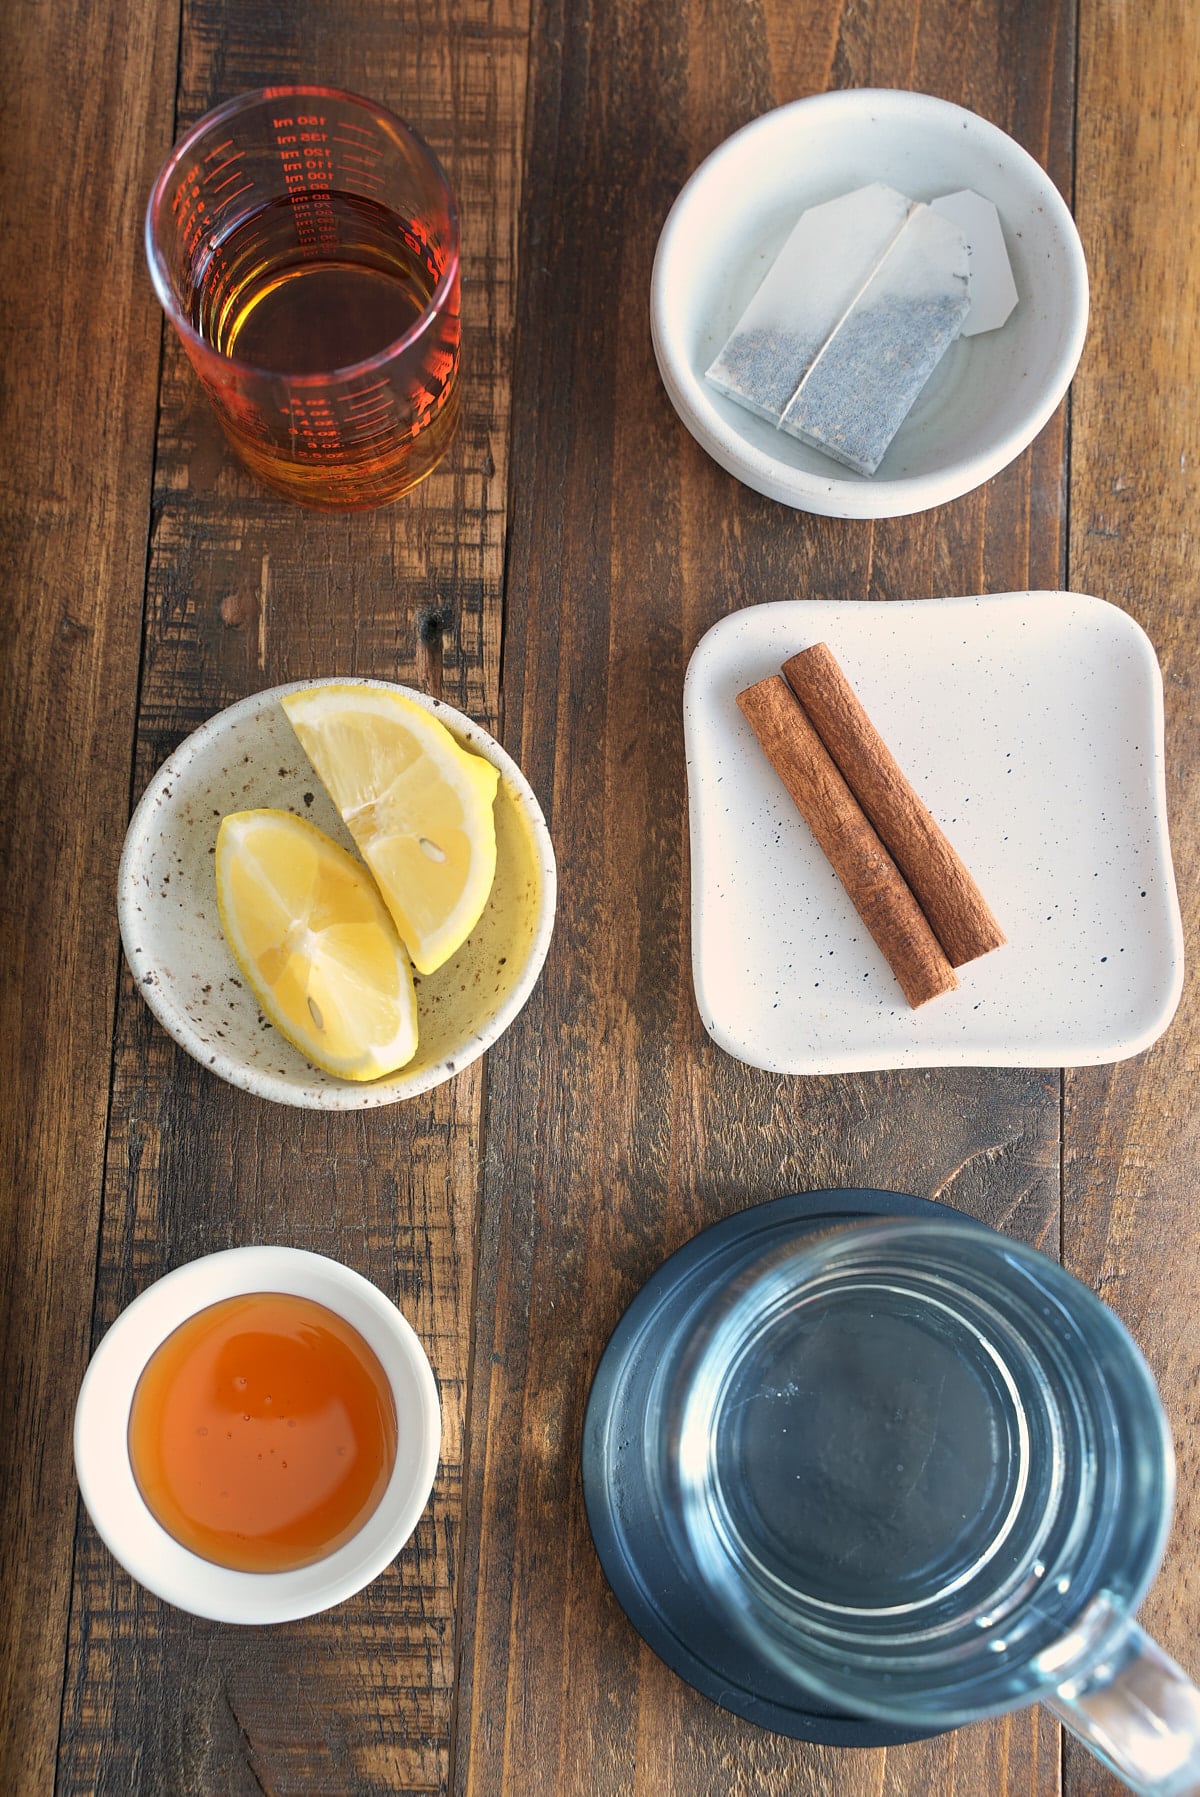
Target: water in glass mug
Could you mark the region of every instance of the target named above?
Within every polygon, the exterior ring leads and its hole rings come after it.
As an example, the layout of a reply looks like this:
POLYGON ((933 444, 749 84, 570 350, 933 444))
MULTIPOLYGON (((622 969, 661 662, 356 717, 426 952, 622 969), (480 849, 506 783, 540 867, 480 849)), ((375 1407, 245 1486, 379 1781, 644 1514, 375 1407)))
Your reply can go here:
POLYGON ((879 1721, 947 1727, 1043 1698, 1137 1789, 1163 1794, 1190 1791, 1200 1776, 1194 1733, 1200 1725, 1198 1693, 1130 1621, 1161 1559, 1173 1497, 1172 1447, 1151 1374, 1117 1317, 1059 1266, 1019 1243, 966 1223, 880 1219, 802 1235, 740 1275, 698 1329, 660 1413, 671 1420, 665 1485, 700 1574, 732 1624, 800 1690, 879 1721), (1129 1731, 1143 1715, 1148 1679, 1151 1707, 1170 1714, 1151 1742, 1157 1766, 1129 1759, 1129 1731))

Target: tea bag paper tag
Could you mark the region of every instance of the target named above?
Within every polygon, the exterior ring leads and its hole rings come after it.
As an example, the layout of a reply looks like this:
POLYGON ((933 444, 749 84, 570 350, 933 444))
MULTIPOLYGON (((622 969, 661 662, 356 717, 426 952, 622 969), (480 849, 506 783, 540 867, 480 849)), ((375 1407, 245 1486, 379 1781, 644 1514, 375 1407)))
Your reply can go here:
POLYGON ((993 202, 970 190, 963 190, 932 200, 930 209, 957 225, 969 247, 971 259, 970 284, 971 309, 961 331, 962 336, 969 337, 998 328, 1004 324, 1017 304, 1018 294, 1005 244, 998 212, 993 202))

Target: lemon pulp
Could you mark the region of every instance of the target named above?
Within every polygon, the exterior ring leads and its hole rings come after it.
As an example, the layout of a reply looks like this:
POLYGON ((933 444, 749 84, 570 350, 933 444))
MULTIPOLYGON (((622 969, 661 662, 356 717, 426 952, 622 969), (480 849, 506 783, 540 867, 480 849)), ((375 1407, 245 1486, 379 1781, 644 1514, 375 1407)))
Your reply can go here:
POLYGON ((371 878, 353 857, 309 822, 288 812, 265 809, 230 814, 222 820, 216 844, 216 879, 219 916, 231 950, 265 1015, 303 1053, 322 1070, 350 1079, 367 1081, 397 1070, 410 1060, 418 1047, 416 1002, 410 960, 371 878))
POLYGON ((414 964, 422 974, 432 973, 456 952, 479 920, 492 886, 496 864, 494 802, 500 776, 493 764, 463 748, 433 713, 402 694, 363 686, 329 685, 286 695, 281 704, 316 772, 329 793, 371 871, 414 964))

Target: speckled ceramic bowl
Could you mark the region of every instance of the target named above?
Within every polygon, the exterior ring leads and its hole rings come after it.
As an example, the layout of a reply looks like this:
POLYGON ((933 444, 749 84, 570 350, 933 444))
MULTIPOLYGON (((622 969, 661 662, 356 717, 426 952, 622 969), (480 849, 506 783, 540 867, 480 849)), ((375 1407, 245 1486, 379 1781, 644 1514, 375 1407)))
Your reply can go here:
POLYGON ((256 693, 213 718, 182 743, 151 781, 130 823, 120 864, 118 902, 122 940, 130 968, 150 1008, 179 1044, 222 1079, 260 1096, 306 1108, 353 1109, 388 1104, 420 1094, 450 1078, 482 1054, 512 1022, 532 990, 548 950, 556 906, 556 866, 552 844, 537 798, 515 762, 483 728, 451 707, 413 689, 339 677, 256 693), (259 807, 292 810, 353 851, 352 841, 309 763, 278 701, 285 692, 334 683, 379 687, 403 693, 435 714, 466 748, 489 759, 501 772, 496 802, 497 868, 493 889, 479 924, 449 963, 418 982, 419 1046, 415 1058, 399 1073, 371 1083, 350 1082, 319 1071, 268 1023, 242 980, 220 927, 215 894, 214 855, 219 820, 228 812, 259 807))
POLYGON ((660 238, 652 277, 651 322, 655 353, 667 393, 688 430, 721 466, 758 492, 804 511, 846 518, 878 518, 909 514, 953 500, 994 476, 1033 440, 1062 400, 1082 351, 1089 312, 1085 258, 1071 214, 1051 179, 1026 151, 990 121, 937 97, 903 91, 859 88, 822 94, 769 111, 723 142, 691 176, 672 208, 660 238), (998 208, 1018 293, 1018 305, 1003 328, 952 343, 871 477, 854 473, 731 401, 707 382, 704 374, 804 210, 879 180, 920 201, 971 188, 998 208))

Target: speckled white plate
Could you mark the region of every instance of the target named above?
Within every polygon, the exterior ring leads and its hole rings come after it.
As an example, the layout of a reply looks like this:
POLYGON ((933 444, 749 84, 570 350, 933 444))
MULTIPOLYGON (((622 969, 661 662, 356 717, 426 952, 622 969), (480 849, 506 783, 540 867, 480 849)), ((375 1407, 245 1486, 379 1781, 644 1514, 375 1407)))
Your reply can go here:
POLYGON ((510 1024, 530 994, 549 948, 556 905, 556 866, 552 843, 538 801, 519 768, 489 733, 457 710, 412 688, 332 677, 259 692, 215 716, 179 746, 149 784, 131 820, 120 863, 118 905, 124 951, 144 998, 166 1029, 194 1058, 231 1083, 264 1097, 306 1108, 353 1109, 388 1104, 417 1095, 447 1080, 483 1053, 510 1024), (333 683, 379 687, 403 693, 433 712, 467 748, 491 761, 501 771, 496 803, 497 871, 486 909, 465 945, 436 974, 417 978, 419 1044, 415 1059, 395 1075, 368 1084, 342 1080, 316 1069, 266 1021, 240 975, 220 927, 215 895, 214 852, 220 818, 230 811, 266 807, 295 811, 355 853, 351 839, 302 750, 278 701, 288 692, 333 683))
POLYGON ((968 110, 933 96, 897 90, 847 89, 805 98, 767 112, 724 141, 691 176, 671 208, 656 253, 650 296, 652 339, 661 377, 672 403, 691 434, 721 466, 759 493, 806 511, 847 518, 877 518, 909 514, 950 501, 980 485, 1012 461, 1045 425, 1067 390, 1082 351, 1089 314, 1085 256, 1070 212, 1050 178, 1028 153, 995 125, 968 110), (710 386, 704 374, 804 210, 877 180, 924 201, 968 187, 996 204, 1018 291, 1018 306, 1003 328, 953 343, 898 432, 873 477, 859 476, 748 411, 710 386))
POLYGON ((721 620, 699 643, 687 672, 684 700, 691 841, 693 969, 698 1006, 707 1031, 730 1054, 771 1071, 808 1074, 942 1064, 1052 1066, 1106 1063, 1142 1051, 1165 1029, 1179 1000, 1183 971, 1182 933, 1168 840, 1164 778, 1162 682, 1154 650, 1138 624, 1113 605, 1077 593, 1035 592, 914 602, 792 602, 753 606, 721 620), (977 879, 1008 937, 1006 946, 959 970, 960 988, 914 1012, 736 707, 735 694, 821 639, 829 644, 900 764, 977 879))

